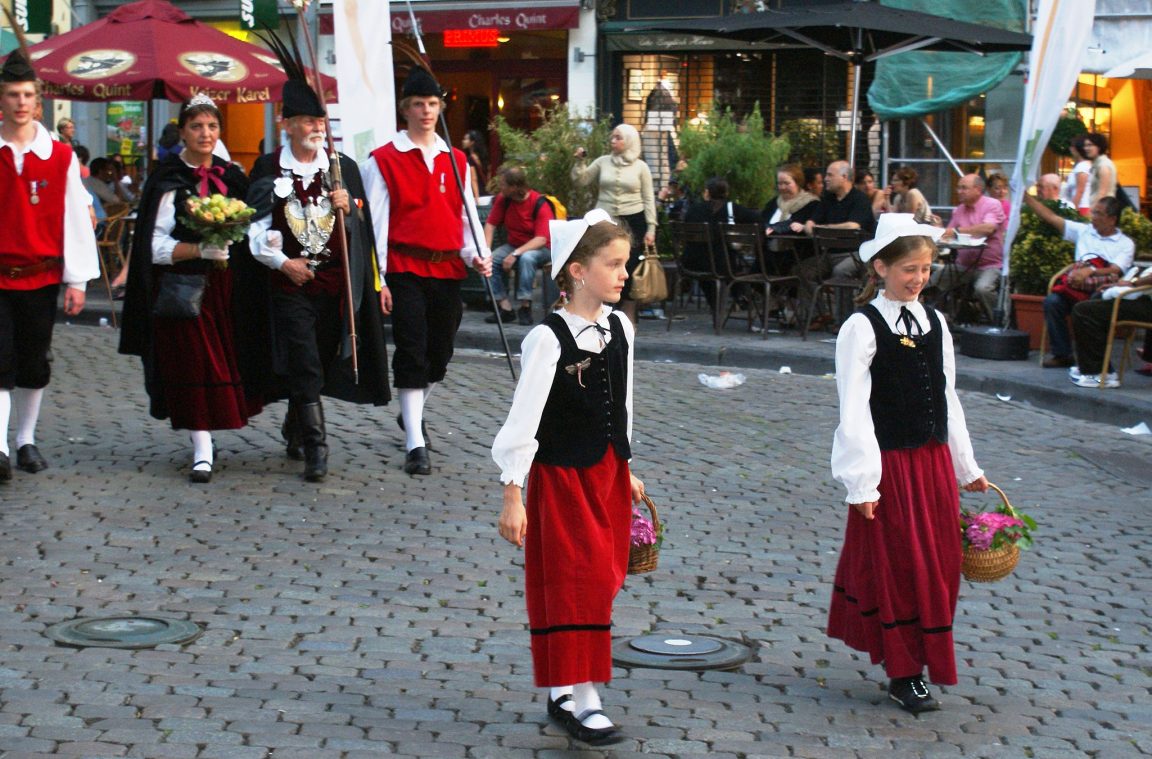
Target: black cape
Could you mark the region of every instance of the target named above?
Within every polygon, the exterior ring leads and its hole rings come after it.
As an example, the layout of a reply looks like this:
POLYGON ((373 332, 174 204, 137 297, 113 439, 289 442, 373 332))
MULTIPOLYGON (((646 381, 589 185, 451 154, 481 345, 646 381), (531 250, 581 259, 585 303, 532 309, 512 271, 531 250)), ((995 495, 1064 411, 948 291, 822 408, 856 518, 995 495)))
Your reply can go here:
MULTIPOLYGON (((340 153, 339 158, 344 185, 352 198, 352 212, 345 215, 345 227, 348 238, 349 269, 356 320, 359 373, 359 385, 354 380, 351 357, 351 338, 345 323, 343 332, 342 352, 334 370, 326 374, 322 395, 356 403, 387 404, 391 398, 383 320, 377 285, 379 278, 375 254, 373 229, 368 204, 358 166, 352 159, 340 153)), ((281 175, 278 151, 262 155, 253 166, 247 203, 257 210, 255 220, 271 214, 274 180, 281 175)), ((261 264, 264 299, 267 304, 273 272, 261 264)))
MULTIPOLYGON (((152 302, 153 284, 152 239, 159 203, 165 192, 186 188, 196 195, 197 188, 193 170, 178 156, 171 156, 156 165, 143 187, 133 236, 122 316, 119 353, 139 356, 143 359, 146 387, 151 397, 156 371, 153 357, 152 302)), ((270 400, 275 397, 266 306, 250 297, 265 268, 251 256, 246 239, 231 244, 229 262, 233 278, 233 339, 238 368, 248 394, 270 400)), ((250 182, 239 167, 214 156, 212 165, 224 168, 223 181, 228 188, 230 197, 245 198, 250 182)), ((152 396, 152 415, 162 419, 168 417, 160 398, 152 396)))

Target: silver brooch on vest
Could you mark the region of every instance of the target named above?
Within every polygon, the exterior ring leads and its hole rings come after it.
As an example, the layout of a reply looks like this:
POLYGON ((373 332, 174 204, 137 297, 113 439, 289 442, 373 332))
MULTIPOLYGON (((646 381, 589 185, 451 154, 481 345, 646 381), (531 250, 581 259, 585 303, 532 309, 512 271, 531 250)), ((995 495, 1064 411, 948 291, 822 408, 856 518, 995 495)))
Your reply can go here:
POLYGON ((325 186, 321 191, 321 195, 311 200, 300 201, 293 186, 285 205, 285 218, 290 231, 302 247, 303 256, 308 259, 308 267, 314 270, 332 255, 327 245, 333 231, 335 222, 335 214, 325 186))

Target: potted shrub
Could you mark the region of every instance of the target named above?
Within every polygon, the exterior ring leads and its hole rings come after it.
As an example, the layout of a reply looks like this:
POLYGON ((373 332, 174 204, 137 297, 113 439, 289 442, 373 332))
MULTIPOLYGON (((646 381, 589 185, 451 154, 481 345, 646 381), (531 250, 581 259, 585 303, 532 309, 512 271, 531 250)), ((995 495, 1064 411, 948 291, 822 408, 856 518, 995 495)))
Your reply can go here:
MULTIPOLYGON (((1013 310, 1018 328, 1030 334, 1030 349, 1038 349, 1044 324, 1042 306, 1050 278, 1073 261, 1074 244, 1063 239, 1059 232, 1045 223, 1033 212, 1026 207, 1022 209, 1020 226, 1010 252, 1010 275, 1012 291, 1013 310)), ((1058 201, 1041 201, 1060 217, 1083 222, 1083 218, 1076 211, 1062 207, 1058 201)))

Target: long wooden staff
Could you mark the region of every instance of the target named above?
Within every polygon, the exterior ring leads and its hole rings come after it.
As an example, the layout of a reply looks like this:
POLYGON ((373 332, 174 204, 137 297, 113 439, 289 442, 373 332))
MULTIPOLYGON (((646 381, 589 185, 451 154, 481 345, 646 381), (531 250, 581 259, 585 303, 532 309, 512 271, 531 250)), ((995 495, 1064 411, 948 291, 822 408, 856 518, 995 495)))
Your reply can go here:
MULTIPOLYGON (((350 265, 350 249, 352 242, 346 236, 344 212, 341 208, 335 208, 335 231, 341 241, 345 299, 348 321, 354 384, 359 385, 358 341, 355 306, 352 287, 350 265)), ((313 83, 313 88, 324 107, 324 119, 327 147, 330 158, 330 175, 333 189, 345 189, 343 181, 339 155, 335 148, 330 121, 327 112, 327 98, 312 39, 311 33, 306 28, 302 30, 310 62, 310 73, 313 83)), ((305 22, 303 13, 307 11, 308 4, 306 1, 299 17, 301 22, 305 22)))
MULTIPOLYGON (((420 52, 412 50, 407 44, 393 40, 392 46, 404 54, 417 65, 426 68, 431 75, 436 78, 430 59, 426 51, 411 2, 408 0, 407 5, 411 23, 411 28, 420 52)), ((493 311, 508 365, 513 381, 517 381, 517 374, 501 316, 498 303, 494 296, 491 284, 487 277, 482 277, 488 297, 492 304, 493 311)), ((456 185, 462 199, 467 199, 463 180, 452 152, 453 146, 443 108, 440 109, 439 121, 444 140, 449 147, 449 160, 456 185)), ((467 205, 465 201, 466 211, 465 215, 473 242, 478 255, 482 249, 479 235, 471 214, 467 212, 467 205)))

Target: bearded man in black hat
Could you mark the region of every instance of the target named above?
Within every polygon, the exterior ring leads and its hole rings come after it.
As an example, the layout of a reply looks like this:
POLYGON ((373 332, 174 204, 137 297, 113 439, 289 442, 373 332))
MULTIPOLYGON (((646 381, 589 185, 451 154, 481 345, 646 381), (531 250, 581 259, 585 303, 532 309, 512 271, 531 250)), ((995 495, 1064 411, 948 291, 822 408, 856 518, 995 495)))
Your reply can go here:
POLYGON ((69 315, 77 315, 84 307, 86 282, 99 276, 96 242, 89 218, 90 199, 81 181, 78 161, 70 146, 53 140, 49 132, 33 118, 40 100, 39 82, 25 54, 20 49, 10 53, 0 73, 0 197, 0 295, 0 483, 10 481, 12 474, 8 436, 9 423, 14 411, 16 422, 17 467, 32 474, 49 466, 36 445, 35 432, 45 387, 50 381, 49 351, 60 289, 64 284, 64 310, 69 315))
POLYGON ((248 203, 258 211, 248 234, 253 256, 270 269, 269 293, 274 371, 290 401, 282 429, 289 457, 304 460, 304 479, 321 482, 327 474, 328 447, 321 394, 361 403, 385 404, 391 400, 375 261, 372 255, 372 226, 359 170, 354 160, 338 153, 343 185, 335 187, 326 145, 325 108, 305 79, 298 62, 283 46, 272 43, 290 77, 284 86, 281 125, 290 142, 259 158, 252 170, 248 203), (358 341, 360 383, 355 385, 349 368, 351 349, 346 310, 345 253, 347 258, 358 341), (338 236, 335 210, 344 211, 345 238, 338 236))
POLYGON ((469 216, 476 230, 481 229, 472 196, 467 157, 435 134, 443 102, 441 88, 426 70, 415 66, 403 86, 398 111, 408 127, 374 152, 361 168, 372 214, 380 272, 387 276, 381 291, 381 306, 385 314, 391 314, 395 346, 392 367, 401 407, 399 421, 406 434, 404 471, 410 474, 432 474, 423 421, 425 402, 434 385, 443 379, 454 349, 454 339, 463 313, 459 287, 470 265, 485 278, 491 274, 491 255, 485 248, 478 249, 469 229, 469 216), (463 194, 455 181, 452 160, 463 183, 463 194))

